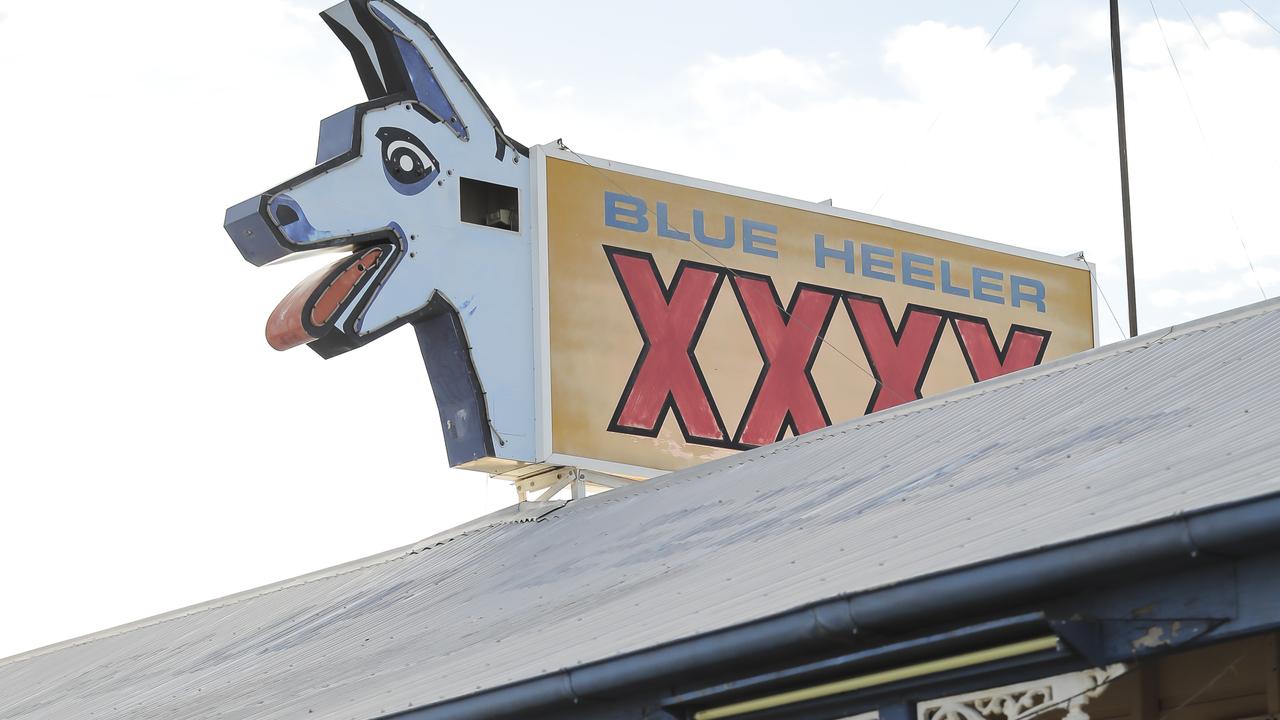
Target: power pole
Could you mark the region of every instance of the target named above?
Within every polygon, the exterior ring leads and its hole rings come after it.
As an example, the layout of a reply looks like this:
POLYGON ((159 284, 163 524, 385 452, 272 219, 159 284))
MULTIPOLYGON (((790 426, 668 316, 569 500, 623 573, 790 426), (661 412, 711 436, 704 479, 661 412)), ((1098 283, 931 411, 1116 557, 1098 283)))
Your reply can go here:
POLYGON ((1119 17, 1118 0, 1110 0, 1110 20, 1112 64, 1115 89, 1119 152, 1121 191, 1125 252, 1130 338, 1138 335, 1137 308, 1134 269, 1127 146, 1119 17))

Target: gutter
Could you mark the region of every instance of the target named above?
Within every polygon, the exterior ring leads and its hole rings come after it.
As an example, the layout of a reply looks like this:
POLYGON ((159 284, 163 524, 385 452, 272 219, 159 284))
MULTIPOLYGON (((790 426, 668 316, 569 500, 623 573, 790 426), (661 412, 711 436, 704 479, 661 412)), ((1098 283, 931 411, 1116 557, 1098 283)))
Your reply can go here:
POLYGON ((1140 526, 929 576, 849 596, 833 598, 767 618, 423 707, 382 717, 400 720, 476 720, 515 716, 533 717, 555 706, 571 706, 588 698, 617 698, 619 694, 659 685, 688 673, 721 665, 738 664, 751 657, 774 657, 811 650, 822 644, 846 643, 858 632, 891 632, 919 625, 922 616, 940 624, 1053 596, 1064 591, 1078 592, 1085 585, 1180 569, 1195 564, 1203 553, 1216 558, 1241 556, 1280 545, 1280 493, 1175 517, 1140 526))

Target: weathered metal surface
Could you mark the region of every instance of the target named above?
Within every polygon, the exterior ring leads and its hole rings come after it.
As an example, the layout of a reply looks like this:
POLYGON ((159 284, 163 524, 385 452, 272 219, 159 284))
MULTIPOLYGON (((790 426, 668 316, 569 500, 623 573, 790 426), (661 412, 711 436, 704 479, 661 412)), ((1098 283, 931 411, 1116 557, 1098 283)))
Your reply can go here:
POLYGON ((727 627, 817 601, 1280 492, 1280 362, 1280 303, 1271 302, 1107 347, 627 488, 560 506, 550 504, 477 523, 410 548, 0 662, 0 718, 370 718, 727 627))

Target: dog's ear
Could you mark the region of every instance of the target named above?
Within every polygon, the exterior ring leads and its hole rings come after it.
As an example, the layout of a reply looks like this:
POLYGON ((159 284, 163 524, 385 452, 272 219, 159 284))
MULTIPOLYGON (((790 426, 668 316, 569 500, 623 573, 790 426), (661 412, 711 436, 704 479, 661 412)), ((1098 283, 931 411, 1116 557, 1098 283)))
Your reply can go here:
POLYGON ((351 53, 364 88, 371 100, 397 95, 409 95, 430 111, 461 140, 482 140, 487 134, 484 130, 491 128, 498 145, 498 158, 502 157, 507 146, 522 151, 522 146, 506 137, 497 119, 428 25, 392 0, 346 0, 322 13, 322 17, 351 53))

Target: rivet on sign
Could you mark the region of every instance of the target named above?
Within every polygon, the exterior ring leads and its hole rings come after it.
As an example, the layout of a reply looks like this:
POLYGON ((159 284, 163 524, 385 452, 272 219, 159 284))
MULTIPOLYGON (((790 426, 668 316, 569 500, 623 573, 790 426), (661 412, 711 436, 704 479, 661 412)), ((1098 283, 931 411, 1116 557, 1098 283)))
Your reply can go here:
POLYGON ((438 183, 439 186, 443 186, 443 180, 439 180, 438 183))

